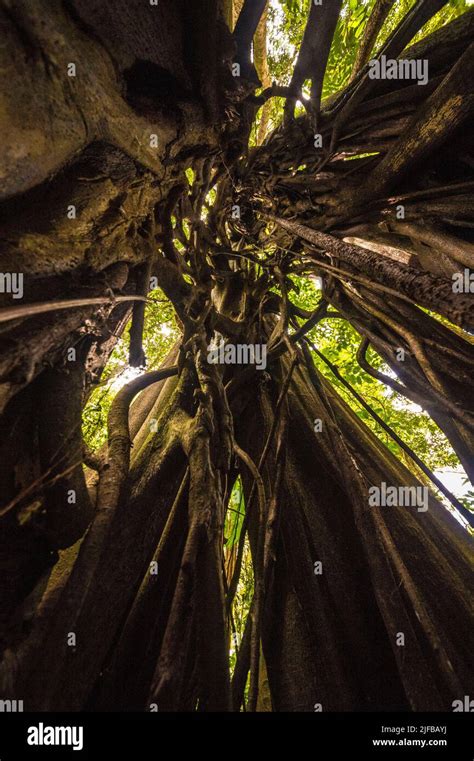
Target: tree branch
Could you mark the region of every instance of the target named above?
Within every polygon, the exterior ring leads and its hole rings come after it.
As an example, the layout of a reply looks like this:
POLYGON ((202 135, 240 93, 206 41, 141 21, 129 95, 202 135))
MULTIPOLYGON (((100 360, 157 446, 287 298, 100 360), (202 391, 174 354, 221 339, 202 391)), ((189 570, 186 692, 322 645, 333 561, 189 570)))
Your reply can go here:
MULTIPOLYGON (((305 337, 304 340, 312 350, 329 368, 334 375, 359 403, 383 429, 397 444, 415 463, 463 516, 468 521, 469 525, 474 526, 474 516, 444 485, 417 455, 379 415, 375 411, 363 398, 350 383, 346 381, 340 373, 337 367, 329 360, 305 337)), ((365 346, 364 342, 361 346, 365 346)))
MULTIPOLYGON (((309 242, 337 257, 342 261, 350 264, 382 285, 386 285, 422 306, 443 315, 452 322, 468 330, 474 328, 474 298, 469 294, 454 294, 449 281, 426 272, 420 272, 410 267, 386 258, 366 249, 346 243, 333 236, 312 229, 301 223, 268 215, 264 215, 293 235, 309 242)), ((307 254, 311 259, 315 256, 308 250, 307 254)))
POLYGON ((251 80, 255 78, 255 70, 251 60, 251 52, 253 39, 255 34, 261 17, 267 4, 267 0, 245 0, 245 2, 236 24, 233 35, 235 41, 237 46, 237 61, 240 63, 243 77, 251 80))
POLYGON ((302 97, 301 89, 306 79, 311 79, 311 108, 315 123, 313 125, 316 129, 320 108, 323 82, 332 41, 342 5, 342 0, 332 0, 321 5, 311 4, 310 11, 302 42, 290 84, 290 90, 292 97, 287 100, 285 106, 285 120, 287 121, 293 117, 296 100, 302 97))
POLYGON ((102 297, 96 297, 60 300, 42 303, 32 304, 27 304, 17 307, 9 307, 5 308, 0 311, 0 323, 18 319, 30 318, 30 316, 58 310, 72 309, 88 305, 101 304, 107 304, 112 306, 116 303, 135 301, 146 301, 146 298, 142 296, 104 296, 102 297))
MULTIPOLYGON (((404 49, 408 43, 430 18, 434 15, 446 4, 448 0, 418 0, 391 35, 380 52, 378 59, 383 55, 392 59, 397 58, 404 49)), ((341 103, 342 107, 334 121, 330 147, 328 155, 332 154, 338 141, 342 128, 347 122, 356 108, 373 88, 373 80, 369 79, 367 71, 365 72, 352 90, 349 91, 348 98, 345 103, 341 103)))
POLYGON ((366 25, 363 37, 357 51, 351 75, 351 81, 355 77, 367 62, 371 52, 375 44, 379 33, 390 11, 394 4, 395 0, 376 0, 376 1, 366 25))

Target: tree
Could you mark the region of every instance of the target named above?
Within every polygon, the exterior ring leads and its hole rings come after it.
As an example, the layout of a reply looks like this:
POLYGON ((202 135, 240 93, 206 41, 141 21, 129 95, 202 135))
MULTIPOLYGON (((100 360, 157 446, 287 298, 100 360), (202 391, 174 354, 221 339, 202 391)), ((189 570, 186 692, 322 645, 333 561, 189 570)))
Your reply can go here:
MULTIPOLYGON (((412 469, 384 445, 339 394, 341 386, 357 398, 367 416, 378 414, 315 343, 322 322, 342 319, 358 337, 360 367, 423 408, 443 431, 471 480, 473 476, 472 331, 474 324, 472 214, 473 11, 447 10, 442 0, 422 0, 398 6, 395 27, 387 3, 312 3, 288 80, 262 88, 252 61, 252 39, 258 33, 260 64, 265 1, 186 3, 73 0, 37 3, 1 1, 6 104, 2 114, 2 352, 1 356, 2 580, 2 690, 6 696, 24 698, 28 710, 255 710, 271 704, 273 710, 448 710, 473 687, 467 633, 472 622, 469 595, 470 510, 455 498, 379 414, 378 420, 412 469), (130 366, 143 367, 146 306, 156 288, 172 307, 180 334, 161 367, 139 375, 118 392, 109 409, 107 444, 92 451, 80 433, 83 411, 130 319, 130 366), (244 560, 249 542, 253 590, 230 678, 229 653, 239 581, 250 571, 244 560), (261 108, 272 100, 271 131, 261 145, 252 144, 261 108), (374 60, 416 74, 419 79, 372 77, 374 60), (298 305, 298 289, 317 278, 321 286, 311 307, 298 305), (328 95, 327 82, 336 60, 345 64, 347 82, 328 95), (402 500, 371 502, 389 488, 417 498, 410 506, 402 500), (458 522, 421 478, 430 478, 457 510, 458 522), (238 347, 254 348, 242 365, 234 360, 238 347), (339 46, 350 38, 350 56, 339 46)), ((298 4, 286 2, 287 17, 301 13, 298 4)))

